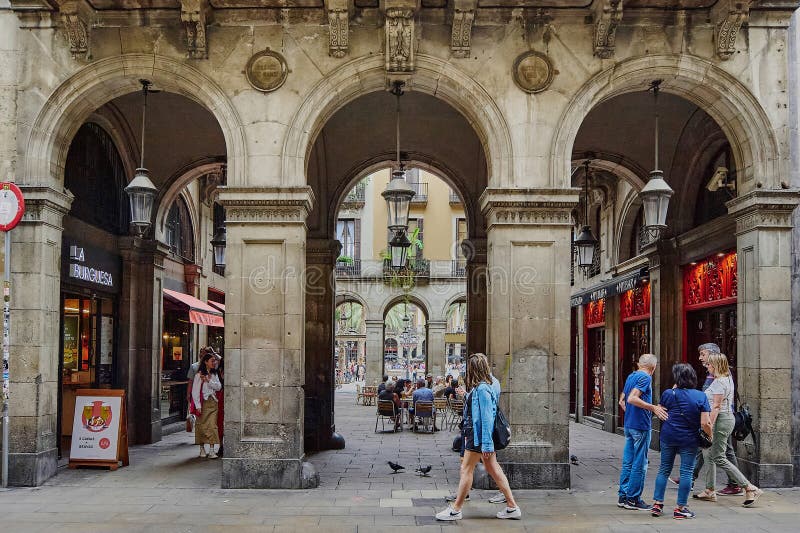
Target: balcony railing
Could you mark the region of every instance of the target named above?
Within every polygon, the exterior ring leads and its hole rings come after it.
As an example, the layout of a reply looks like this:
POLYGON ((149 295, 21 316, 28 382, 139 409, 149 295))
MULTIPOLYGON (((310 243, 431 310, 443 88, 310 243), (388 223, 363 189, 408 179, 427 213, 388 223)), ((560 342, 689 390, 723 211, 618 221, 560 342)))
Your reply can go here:
POLYGON ((458 260, 451 260, 451 276, 458 278, 466 278, 466 259, 460 259, 458 260))
POLYGON ((449 203, 452 204, 460 204, 462 203, 461 199, 455 191, 451 190, 450 189, 449 198, 449 203))
POLYGON ((365 202, 365 197, 366 183, 360 181, 347 195, 344 200, 344 204, 348 204, 352 206, 356 206, 358 205, 363 206, 365 202))
MULTIPOLYGON (((431 263, 428 259, 417 258, 408 262, 408 267, 415 277, 430 277, 431 269, 431 263)), ((391 266, 390 260, 386 259, 383 264, 383 269, 384 277, 390 276, 394 273, 394 269, 391 266)))
POLYGON ((357 277, 361 275, 361 259, 356 259, 351 262, 337 262, 335 265, 335 272, 337 276, 346 277, 357 277))
POLYGON ((414 191, 415 195, 412 200, 412 203, 426 203, 428 199, 428 183, 423 182, 419 182, 409 181, 408 183, 414 191))

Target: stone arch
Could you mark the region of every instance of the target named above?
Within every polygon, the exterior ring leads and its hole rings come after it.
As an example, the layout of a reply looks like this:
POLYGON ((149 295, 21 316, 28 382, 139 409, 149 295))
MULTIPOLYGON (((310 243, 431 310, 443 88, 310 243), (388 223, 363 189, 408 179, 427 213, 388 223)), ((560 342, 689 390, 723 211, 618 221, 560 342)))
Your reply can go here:
MULTIPOLYGON (((471 77, 444 60, 420 53, 416 58, 416 69, 409 84, 409 90, 424 92, 439 98, 459 111, 472 126, 482 143, 487 159, 489 187, 497 187, 514 183, 513 151, 510 132, 502 112, 486 90, 471 77)), ((328 120, 341 107, 360 96, 387 88, 384 59, 380 56, 371 56, 350 61, 327 75, 314 86, 290 122, 281 155, 281 186, 304 186, 308 156, 318 133, 328 120)))
POLYGON ((623 254, 624 247, 626 247, 631 239, 635 221, 641 207, 642 203, 637 190, 630 190, 626 196, 623 202, 618 226, 615 230, 614 241, 614 247, 612 259, 612 264, 617 265, 620 263, 633 258, 634 256, 622 258, 627 254, 623 254))
POLYGON ((154 239, 163 241, 166 219, 169 209, 176 198, 180 195, 184 188, 196 179, 211 173, 223 171, 224 163, 203 161, 195 164, 189 168, 179 171, 174 178, 169 180, 170 185, 164 190, 159 190, 156 200, 156 207, 155 228, 154 239))
POLYGON ((337 292, 334 303, 334 308, 335 308, 344 303, 351 302, 355 302, 362 306, 364 318, 366 320, 370 320, 374 319, 371 314, 370 308, 367 304, 366 300, 356 293, 344 290, 337 290, 337 292))
MULTIPOLYGON (((439 314, 440 320, 447 321, 447 312, 450 306, 456 303, 462 302, 467 303, 467 297, 466 293, 460 293, 450 298, 445 302, 439 314)), ((467 312, 469 312, 469 308, 467 308, 467 312)))
POLYGON ((634 161, 619 154, 608 152, 595 152, 591 153, 583 152, 578 153, 574 153, 572 157, 572 165, 582 164, 585 159, 591 159, 591 166, 592 170, 602 170, 621 178, 638 191, 644 187, 646 182, 646 177, 649 173, 634 161))
POLYGON ((774 188, 785 167, 769 118, 760 103, 738 79, 707 61, 690 55, 653 55, 634 58, 618 63, 596 75, 580 88, 560 117, 550 152, 550 182, 557 187, 568 187, 573 145, 581 124, 591 109, 606 99, 629 92, 645 90, 652 79, 663 79, 662 90, 675 94, 693 103, 710 115, 718 124, 730 141, 744 192, 755 187, 756 180, 768 188, 774 188))
POLYGON ((223 133, 226 145, 229 183, 239 185, 244 183, 246 148, 241 120, 222 88, 198 70, 183 62, 157 55, 147 54, 125 54, 93 62, 77 72, 58 86, 41 109, 34 122, 26 151, 23 183, 59 185, 63 183, 65 161, 70 142, 77 130, 89 115, 113 98, 141 90, 138 79, 148 78, 161 89, 182 95, 203 105, 216 119, 223 133))
POLYGON ((380 307, 382 320, 385 320, 388 313, 391 308, 398 304, 404 303, 405 300, 414 305, 420 308, 425 316, 426 324, 431 321, 431 314, 432 306, 422 295, 393 295, 384 300, 380 307))

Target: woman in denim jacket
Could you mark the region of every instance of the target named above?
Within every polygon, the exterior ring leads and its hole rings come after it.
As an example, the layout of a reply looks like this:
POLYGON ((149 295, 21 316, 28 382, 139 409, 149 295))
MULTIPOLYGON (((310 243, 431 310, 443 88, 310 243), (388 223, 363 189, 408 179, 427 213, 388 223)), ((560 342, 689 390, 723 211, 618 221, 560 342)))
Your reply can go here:
POLYGON ((436 515, 437 520, 448 521, 460 520, 462 516, 461 509, 472 485, 475 466, 482 460, 488 474, 493 478, 499 489, 506 497, 507 505, 506 509, 497 513, 497 519, 521 519, 521 511, 517 506, 505 475, 497 460, 492 436, 497 410, 497 398, 493 388, 488 360, 484 354, 475 354, 468 358, 466 384, 470 391, 465 403, 463 421, 463 459, 461 463, 458 494, 453 504, 436 515))

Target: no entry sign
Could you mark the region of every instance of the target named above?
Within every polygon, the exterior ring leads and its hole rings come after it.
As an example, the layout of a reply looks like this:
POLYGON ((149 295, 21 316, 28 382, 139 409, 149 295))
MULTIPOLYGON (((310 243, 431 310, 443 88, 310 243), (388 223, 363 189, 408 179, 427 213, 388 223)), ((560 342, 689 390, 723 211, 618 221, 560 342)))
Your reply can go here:
POLYGON ((22 193, 16 184, 9 182, 0 182, 0 231, 5 232, 14 228, 19 222, 23 215, 25 209, 25 205, 22 193))

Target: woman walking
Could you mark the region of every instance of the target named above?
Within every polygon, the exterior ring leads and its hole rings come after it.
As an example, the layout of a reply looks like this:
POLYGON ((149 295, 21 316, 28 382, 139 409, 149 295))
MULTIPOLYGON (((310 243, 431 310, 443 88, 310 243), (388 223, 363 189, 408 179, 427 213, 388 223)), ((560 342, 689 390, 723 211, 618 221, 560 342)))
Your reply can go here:
POLYGON ((218 401, 215 393, 221 390, 222 386, 217 372, 218 358, 214 353, 206 353, 201 360, 199 369, 194 378, 192 389, 192 399, 195 409, 199 413, 195 428, 195 443, 200 445, 200 457, 217 458, 217 449, 220 442, 218 430, 218 401))
POLYGON ((735 483, 745 490, 745 496, 744 507, 752 507, 764 492, 751 483, 747 479, 725 456, 726 445, 735 425, 735 419, 732 412, 734 393, 734 383, 730 373, 728 362, 725 354, 713 353, 708 356, 707 363, 710 372, 714 377, 714 382, 704 391, 710 402, 711 410, 710 418, 713 429, 712 446, 703 451, 704 460, 707 465, 706 478, 706 490, 692 496, 697 499, 709 501, 716 501, 715 483, 716 479, 716 466, 722 468, 735 483))
POLYGON ((698 431, 702 428, 710 438, 712 432, 709 401, 704 393, 696 389, 697 383, 696 373, 690 364, 673 364, 672 371, 674 386, 662 394, 660 404, 668 412, 668 418, 661 424, 660 439, 661 462, 655 484, 654 503, 651 509, 652 516, 657 517, 663 515, 664 497, 668 477, 672 469, 676 455, 680 455, 680 479, 676 506, 673 512, 673 519, 693 519, 695 515, 687 506, 693 475, 693 470, 698 448, 698 431))
POLYGON ((463 421, 463 458, 461 463, 459 488, 455 501, 444 510, 435 515, 437 520, 446 521, 460 520, 462 516, 462 507, 472 486, 474 469, 478 462, 482 460, 487 471, 507 500, 507 507, 495 515, 500 519, 521 519, 521 511, 515 501, 507 479, 497 460, 492 436, 497 410, 497 398, 492 388, 491 374, 487 358, 484 354, 475 354, 468 358, 466 384, 470 392, 465 401, 463 421))

